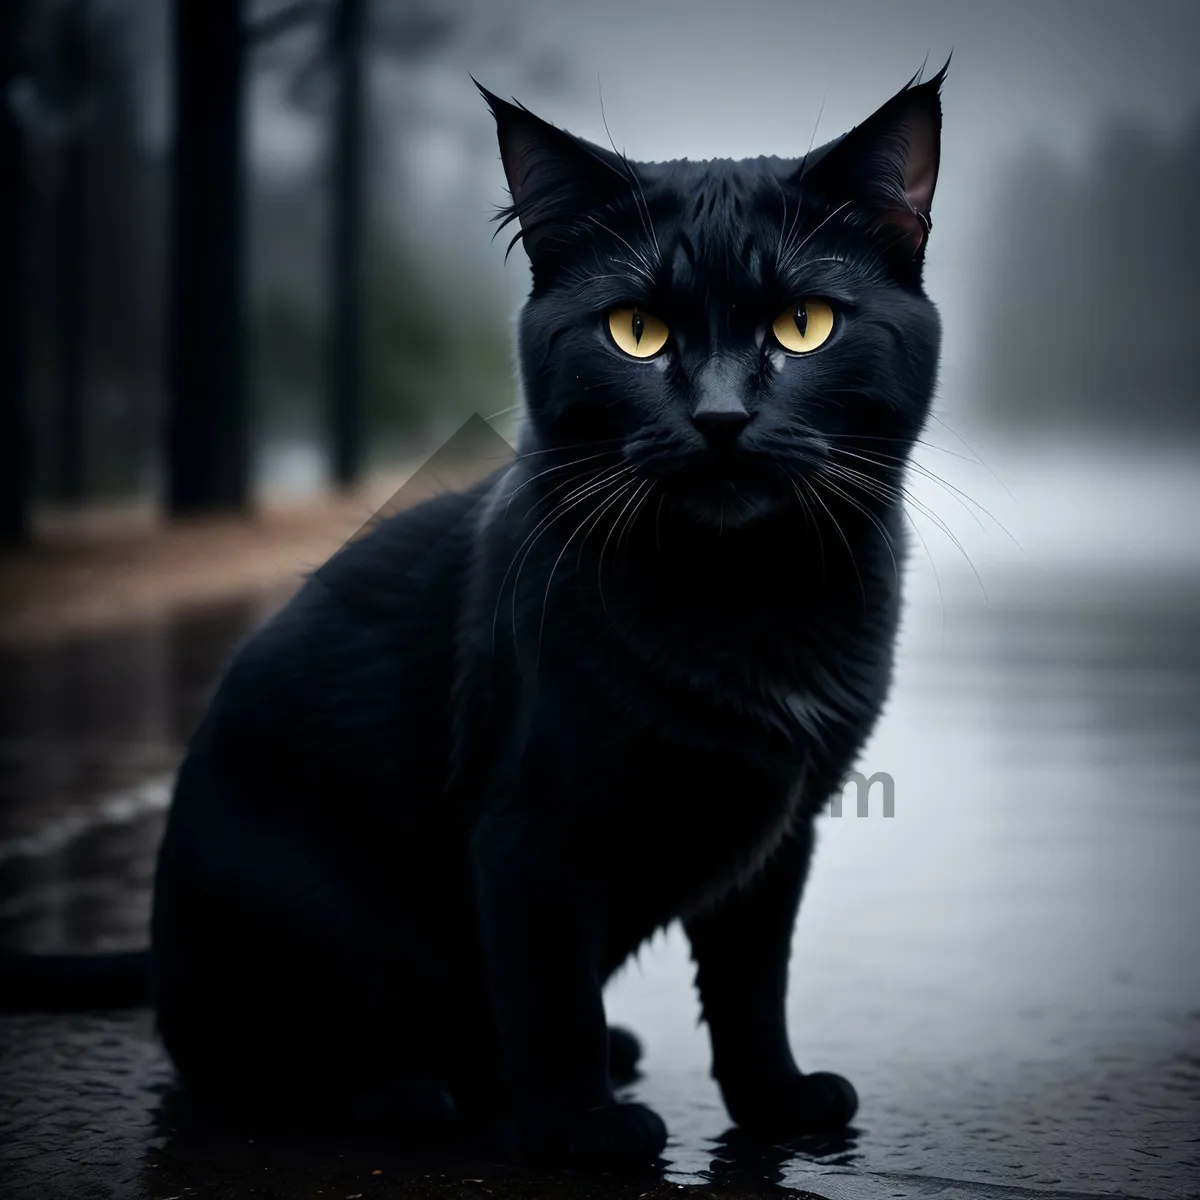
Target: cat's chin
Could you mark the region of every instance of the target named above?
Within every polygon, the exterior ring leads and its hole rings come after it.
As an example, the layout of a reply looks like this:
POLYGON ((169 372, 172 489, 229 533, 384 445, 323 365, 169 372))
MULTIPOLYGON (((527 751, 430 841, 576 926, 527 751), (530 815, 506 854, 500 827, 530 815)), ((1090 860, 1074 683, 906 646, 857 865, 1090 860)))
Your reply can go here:
POLYGON ((667 492, 672 509, 698 524, 718 532, 725 532, 742 528, 781 514, 789 507, 787 498, 764 489, 730 491, 723 488, 688 487, 667 492))
POLYGON ((788 474, 768 457, 739 450, 694 454, 682 459, 640 464, 638 474, 651 479, 662 488, 666 505, 674 512, 696 526, 726 532, 757 524, 795 509, 795 489, 788 474))

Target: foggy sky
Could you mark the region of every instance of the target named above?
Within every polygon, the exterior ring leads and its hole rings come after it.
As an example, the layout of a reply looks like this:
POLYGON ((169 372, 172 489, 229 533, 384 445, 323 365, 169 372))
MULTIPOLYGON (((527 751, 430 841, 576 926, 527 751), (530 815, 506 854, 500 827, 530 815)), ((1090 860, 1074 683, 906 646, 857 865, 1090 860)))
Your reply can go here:
MULTIPOLYGON (((947 97, 947 141, 961 166, 1032 135, 1043 136, 1057 149, 1075 153, 1085 145, 1099 118, 1125 111, 1167 126, 1200 101, 1200 6, 1192 0, 1020 0, 1003 3, 956 0, 838 0, 677 0, 650 4, 616 0, 601 6, 546 0, 509 0, 504 6, 521 40, 564 48, 572 60, 577 97, 557 100, 558 115, 585 136, 604 138, 595 83, 600 76, 610 128, 633 157, 744 155, 803 151, 824 97, 823 133, 831 135, 861 119, 863 106, 882 102, 929 58, 932 70, 954 51, 947 97)), ((506 80, 492 79, 493 90, 502 90, 506 80)))

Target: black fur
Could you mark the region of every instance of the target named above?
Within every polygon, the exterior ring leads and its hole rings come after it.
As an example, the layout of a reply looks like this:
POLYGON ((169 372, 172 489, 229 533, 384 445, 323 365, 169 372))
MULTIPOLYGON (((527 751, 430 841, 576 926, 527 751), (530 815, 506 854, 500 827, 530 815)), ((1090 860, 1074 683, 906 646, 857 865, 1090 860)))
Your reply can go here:
POLYGON ((857 1107, 852 1087, 835 1075, 801 1075, 789 1049, 784 1012, 791 933, 811 854, 814 820, 858 754, 887 695, 900 601, 901 475, 934 391, 940 322, 920 283, 938 155, 942 74, 906 88, 854 132, 799 159, 641 164, 581 141, 490 95, 502 154, 534 280, 518 336, 528 420, 515 464, 464 494, 447 494, 386 522, 338 554, 236 655, 182 765, 159 864, 153 921, 152 990, 162 1035, 187 1085, 225 1102, 423 1129, 504 1113, 522 1151, 571 1162, 651 1160, 664 1147, 665 1127, 647 1108, 615 1102, 610 1068, 631 1071, 637 1043, 607 1033, 601 986, 654 930, 681 918, 691 941, 716 1078, 736 1123, 787 1134, 845 1125, 857 1107), (809 357, 784 355, 770 333, 773 319, 799 297, 826 297, 838 313, 833 336, 809 357), (617 304, 637 304, 668 322, 673 336, 660 358, 635 361, 611 343, 604 314, 617 304), (736 437, 701 434, 695 412, 735 414, 736 437))

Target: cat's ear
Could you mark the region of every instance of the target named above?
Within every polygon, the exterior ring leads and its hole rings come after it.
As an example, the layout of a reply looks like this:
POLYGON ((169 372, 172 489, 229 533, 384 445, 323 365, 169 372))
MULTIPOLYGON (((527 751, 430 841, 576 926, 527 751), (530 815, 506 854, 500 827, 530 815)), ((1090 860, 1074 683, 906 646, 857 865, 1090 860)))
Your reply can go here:
POLYGON ((931 209, 939 171, 942 115, 940 92, 950 60, 925 84, 914 80, 845 136, 807 172, 801 167, 800 182, 805 189, 816 187, 831 204, 866 214, 876 226, 894 229, 900 245, 917 257, 923 255, 932 224, 931 209))
POLYGON ((531 260, 536 263, 566 231, 577 228, 631 186, 628 165, 620 157, 553 126, 519 105, 504 101, 475 81, 496 120, 500 154, 513 203, 499 213, 502 228, 514 220, 520 223, 520 232, 509 244, 521 240, 531 260))

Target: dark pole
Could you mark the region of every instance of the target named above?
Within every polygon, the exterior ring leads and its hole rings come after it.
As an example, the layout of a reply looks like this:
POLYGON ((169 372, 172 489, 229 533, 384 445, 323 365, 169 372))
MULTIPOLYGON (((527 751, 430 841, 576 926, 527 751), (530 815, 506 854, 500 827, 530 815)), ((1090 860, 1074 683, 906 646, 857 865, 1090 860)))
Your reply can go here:
POLYGON ((57 200, 57 356, 56 418, 58 453, 55 491, 59 500, 76 505, 85 498, 87 466, 86 379, 88 338, 88 185, 89 123, 86 117, 91 99, 87 16, 88 0, 74 0, 62 13, 62 69, 70 91, 67 116, 69 128, 62 148, 57 200))
POLYGON ((23 4, 12 1, 0 4, 0 313, 5 314, 0 320, 0 543, 21 544, 29 538, 31 469, 29 460, 30 442, 26 404, 27 340, 24 238, 26 228, 27 168, 23 131, 10 102, 11 84, 18 75, 18 21, 23 4))
POLYGON ((332 175, 330 333, 328 400, 333 480, 339 488, 349 487, 359 479, 363 465, 365 434, 361 330, 362 305, 361 278, 363 206, 363 70, 365 0, 338 0, 332 15, 332 48, 337 84, 331 165, 332 175))
POLYGON ((245 342, 243 307, 243 38, 241 0, 174 0, 174 152, 172 175, 166 503, 171 516, 221 509, 246 510, 250 497, 250 456, 247 396, 244 376, 245 342))

